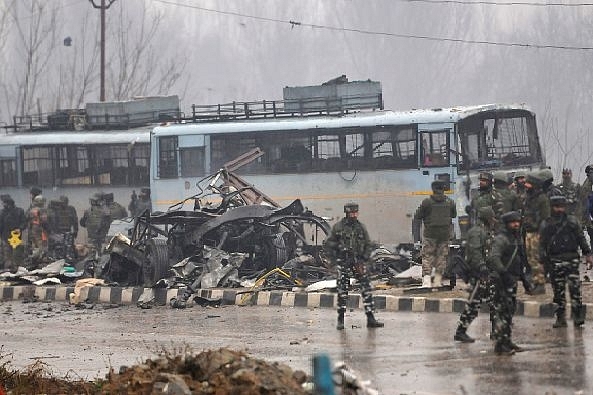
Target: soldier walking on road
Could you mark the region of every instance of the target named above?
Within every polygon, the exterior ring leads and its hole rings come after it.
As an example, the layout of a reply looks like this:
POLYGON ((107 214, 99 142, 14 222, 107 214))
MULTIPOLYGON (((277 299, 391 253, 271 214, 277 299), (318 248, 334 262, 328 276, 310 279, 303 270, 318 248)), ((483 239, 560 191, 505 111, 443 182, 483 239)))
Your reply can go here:
POLYGON ((552 210, 551 216, 542 223, 540 230, 540 250, 541 260, 549 266, 554 295, 553 300, 556 306, 556 321, 553 325, 553 328, 566 327, 566 297, 565 293, 567 282, 570 294, 572 316, 575 328, 584 325, 585 311, 582 303, 581 286, 579 275, 580 256, 579 248, 584 256, 590 269, 593 263, 590 246, 585 237, 581 226, 575 216, 566 214, 567 199, 563 196, 554 196, 550 198, 552 210))
POLYGON ((120 204, 114 201, 114 193, 104 193, 103 198, 106 208, 109 210, 111 219, 111 221, 124 218, 128 216, 127 210, 120 204))
POLYGON ((374 305, 371 290, 370 280, 366 271, 366 263, 371 255, 372 245, 368 233, 365 227, 358 219, 359 208, 357 203, 350 202, 344 205, 345 217, 333 226, 330 234, 324 243, 324 250, 331 261, 337 266, 338 313, 337 330, 344 330, 344 315, 346 310, 348 298, 348 291, 350 284, 350 278, 354 277, 362 287, 362 297, 367 320, 367 328, 383 327, 384 323, 377 321, 374 316, 374 305))
POLYGON ((510 355, 522 349, 512 341, 512 322, 516 307, 517 280, 525 278, 526 263, 521 232, 521 213, 512 211, 501 216, 504 226, 494 239, 491 252, 488 260, 489 274, 491 283, 493 315, 493 332, 492 336, 495 341, 495 353, 502 355, 510 355))
POLYGON ((50 232, 51 232, 48 212, 45 206, 46 200, 42 195, 38 195, 33 198, 32 206, 27 213, 28 239, 28 243, 31 249, 31 255, 33 266, 37 266, 43 258, 47 255, 48 249, 48 243, 50 232))
POLYGON ((566 199, 566 213, 570 215, 577 215, 578 206, 579 192, 580 187, 579 184, 572 181, 572 169, 565 168, 562 172, 562 182, 555 187, 566 199))
POLYGON ((466 207, 466 210, 470 216, 471 224, 472 226, 479 223, 478 216, 478 210, 483 207, 493 207, 495 202, 494 196, 492 192, 492 174, 487 172, 481 172, 478 177, 478 195, 472 198, 470 204, 469 211, 466 207))
POLYGON ((445 185, 441 180, 436 180, 431 183, 433 194, 429 197, 424 199, 416 211, 412 222, 414 241, 420 243, 420 224, 424 225, 421 257, 422 255, 422 265, 423 287, 438 287, 442 286, 442 276, 446 268, 449 252, 449 242, 451 237, 452 221, 457 215, 455 203, 444 194, 445 185), (431 273, 434 268, 434 282, 431 278, 431 273))
POLYGON ((550 216, 550 208, 549 199, 543 188, 544 179, 543 181, 537 173, 530 173, 527 177, 526 188, 527 186, 527 197, 523 213, 523 226, 527 259, 532 271, 534 287, 533 294, 545 294, 545 290, 546 274, 542 263, 540 260, 540 244, 539 229, 542 221, 550 216))
POLYGON ((109 211, 104 207, 102 199, 102 194, 96 193, 89 199, 91 207, 85 211, 83 216, 80 220, 80 224, 82 227, 86 227, 88 235, 88 244, 97 252, 101 253, 102 248, 111 220, 109 211))
MULTIPOLYGON (((490 301, 490 290, 488 278, 488 269, 486 261, 491 248, 494 236, 494 232, 497 222, 494 211, 491 207, 481 207, 478 212, 478 218, 480 223, 472 227, 467 233, 466 246, 466 253, 467 281, 472 289, 465 307, 460 317, 456 332, 454 336, 454 340, 466 343, 470 343, 476 341, 467 334, 467 330, 470 325, 477 316, 481 303, 490 301)), ((491 307, 491 318, 493 314, 493 310, 491 307)))

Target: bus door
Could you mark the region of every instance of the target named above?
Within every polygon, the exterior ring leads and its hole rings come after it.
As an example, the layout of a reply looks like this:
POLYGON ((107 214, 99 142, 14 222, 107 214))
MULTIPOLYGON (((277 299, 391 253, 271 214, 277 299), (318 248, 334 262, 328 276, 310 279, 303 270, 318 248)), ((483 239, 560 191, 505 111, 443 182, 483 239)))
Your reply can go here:
POLYGON ((454 155, 455 139, 453 132, 454 128, 454 123, 440 123, 438 124, 418 124, 419 154, 419 166, 423 179, 422 183, 429 191, 431 182, 438 179, 445 182, 447 190, 454 190, 454 185, 456 173, 455 168, 458 155, 454 155))

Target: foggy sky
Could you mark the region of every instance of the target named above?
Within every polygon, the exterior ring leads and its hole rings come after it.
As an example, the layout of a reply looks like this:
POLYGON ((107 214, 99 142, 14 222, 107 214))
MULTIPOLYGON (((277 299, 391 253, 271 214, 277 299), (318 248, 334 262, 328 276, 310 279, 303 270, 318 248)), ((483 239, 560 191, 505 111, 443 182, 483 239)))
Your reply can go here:
MULTIPOLYGON (((576 180, 583 181, 583 167, 592 161, 590 132, 592 100, 592 49, 549 49, 449 42, 443 38, 506 43, 588 47, 593 29, 593 7, 551 7, 425 3, 393 0, 231 0, 217 1, 173 0, 169 3, 155 0, 117 0, 107 12, 108 24, 117 12, 136 18, 143 7, 149 13, 163 12, 163 19, 152 49, 160 60, 178 59, 187 63, 182 79, 166 93, 181 95, 183 111, 189 112, 190 104, 210 104, 222 102, 282 99, 283 86, 316 85, 345 73, 351 81, 369 79, 382 82, 385 108, 398 110, 503 102, 527 103, 537 114, 541 137, 547 161, 558 178, 562 167, 572 167, 576 180), (431 37, 435 40, 392 36, 398 35, 431 37), (216 12, 181 6, 181 4, 212 9, 216 12), (339 28, 363 30, 368 33, 346 31, 339 28), (303 25, 291 25, 285 21, 299 22, 303 25)), ((73 47, 57 47, 38 95, 46 112, 55 109, 56 98, 50 99, 40 92, 54 92, 58 66, 82 46, 91 47, 92 41, 98 39, 99 12, 93 9, 87 0, 51 0, 52 4, 60 3, 60 31, 55 35, 60 41, 67 36, 73 37, 73 47), (96 34, 83 37, 80 26, 85 23, 96 34)), ((16 39, 9 38, 2 52, 12 65, 0 72, 4 84, 20 71, 16 39)), ((85 97, 85 102, 98 101, 98 69, 97 78, 85 97)), ((0 100, 2 121, 9 122, 6 104, 9 97, 2 93, 0 100)), ((112 58, 117 48, 107 42, 107 52, 112 58)), ((129 35, 133 38, 135 28, 130 28, 129 35)))

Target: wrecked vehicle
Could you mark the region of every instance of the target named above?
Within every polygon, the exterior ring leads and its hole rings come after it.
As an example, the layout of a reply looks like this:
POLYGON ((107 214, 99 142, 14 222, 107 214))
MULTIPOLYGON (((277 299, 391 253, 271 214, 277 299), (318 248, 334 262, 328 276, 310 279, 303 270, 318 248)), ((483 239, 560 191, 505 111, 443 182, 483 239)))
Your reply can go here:
POLYGON ((331 229, 326 220, 307 210, 299 199, 284 207, 280 207, 277 203, 236 175, 226 167, 201 181, 208 184, 203 190, 199 183, 200 192, 174 205, 166 212, 145 213, 136 218, 128 236, 120 235, 112 239, 107 249, 111 259, 102 269, 101 276, 107 280, 124 285, 137 285, 152 286, 160 279, 167 277, 173 265, 187 258, 195 262, 203 262, 205 248, 222 250, 228 253, 246 254, 239 269, 243 273, 258 273, 278 267, 299 256, 311 256, 317 266, 324 266, 321 254, 322 243, 331 229), (193 209, 183 210, 186 203, 193 201, 193 209))

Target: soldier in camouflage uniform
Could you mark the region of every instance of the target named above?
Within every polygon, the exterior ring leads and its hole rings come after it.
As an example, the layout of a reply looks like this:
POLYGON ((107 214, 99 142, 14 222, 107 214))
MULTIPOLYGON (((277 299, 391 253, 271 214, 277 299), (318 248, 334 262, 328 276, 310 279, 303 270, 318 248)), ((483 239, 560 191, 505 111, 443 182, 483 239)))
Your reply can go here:
POLYGON ((479 224, 478 215, 478 210, 483 207, 493 207, 495 201, 494 197, 492 193, 492 174, 487 172, 480 172, 478 179, 478 195, 472 198, 470 204, 469 212, 472 226, 479 224))
POLYGON ((95 252, 101 252, 102 248, 111 220, 109 211, 105 207, 102 200, 102 194, 96 193, 89 199, 90 201, 91 207, 85 211, 83 216, 80 220, 80 226, 87 228, 88 239, 88 243, 95 252))
POLYGON ((78 232, 78 218, 74 207, 69 205, 69 201, 66 196, 62 196, 57 200, 51 200, 48 212, 51 231, 50 242, 50 252, 54 258, 65 258, 69 264, 75 259, 75 252, 74 241, 78 232))
POLYGON ((120 204, 114 201, 114 197, 113 193, 106 193, 102 196, 106 207, 110 213, 111 220, 121 219, 128 216, 127 210, 120 204))
POLYGON ((33 267, 38 266, 43 258, 46 257, 48 250, 48 244, 50 232, 51 230, 49 220, 48 211, 45 206, 46 200, 42 195, 38 195, 33 198, 32 206, 27 213, 28 235, 28 244, 30 245, 32 262, 33 267))
POLYGON ((566 209, 567 214, 572 215, 577 215, 579 194, 579 184, 572 181, 572 169, 565 168, 562 172, 562 181, 560 184, 556 185, 556 189, 565 197, 567 202, 566 209))
POLYGON ((579 276, 579 266, 580 262, 579 248, 585 257, 590 269, 593 262, 590 246, 585 237, 581 226, 575 216, 567 214, 567 199, 563 196, 553 196, 551 199, 552 213, 550 217, 543 221, 540 230, 540 252, 541 260, 549 265, 551 269, 551 278, 554 294, 553 300, 556 305, 556 321, 553 325, 554 328, 567 327, 566 316, 566 298, 565 291, 567 282, 570 294, 572 315, 575 328, 583 325, 585 320, 585 311, 583 307, 581 293, 581 284, 579 276))
POLYGON ((502 171, 496 171, 493 176, 493 185, 492 194, 494 199, 493 208, 497 219, 499 223, 503 214, 512 211, 519 211, 521 208, 521 204, 519 198, 515 192, 511 190, 509 179, 506 173, 502 171))
POLYGON ((527 195, 527 192, 525 184, 526 182, 526 173, 523 171, 517 171, 514 175, 513 180, 514 180, 511 186, 511 190, 517 195, 520 209, 521 213, 524 207, 527 195))
POLYGON ((457 215, 455 203, 444 194, 445 186, 444 182, 437 180, 432 182, 431 187, 433 192, 431 196, 423 200, 415 213, 413 220, 413 234, 415 242, 420 242, 420 223, 424 225, 421 257, 422 255, 422 263, 423 287, 438 287, 442 286, 442 276, 446 268, 449 254, 449 242, 451 237, 452 221, 457 215), (431 279, 431 273, 434 268, 434 280, 431 279))
MULTIPOLYGON (((494 211, 491 207, 481 207, 478 212, 479 224, 472 227, 468 232, 466 238, 465 260, 467 271, 467 281, 471 286, 471 291, 465 307, 460 317, 456 332, 454 336, 454 340, 466 343, 470 343, 476 341, 467 334, 467 329, 477 316, 480 305, 484 302, 490 302, 490 288, 488 279, 489 275, 486 261, 491 248, 494 232, 497 222, 494 211)), ((493 308, 490 309, 491 317, 493 314, 493 308)))
POLYGON ((589 240, 593 242, 593 226, 591 214, 589 207, 590 207, 590 200, 593 193, 593 165, 588 165, 585 169, 586 178, 580 188, 578 200, 577 217, 585 228, 589 236, 589 240))
POLYGON ((142 188, 138 197, 134 190, 131 196, 131 200, 128 206, 129 211, 131 216, 136 217, 140 215, 146 211, 146 210, 151 211, 151 207, 150 188, 142 188))
POLYGON ((383 323, 376 320, 373 314, 374 308, 370 281, 366 271, 365 263, 370 257, 372 246, 366 227, 358 219, 358 204, 351 202, 344 206, 345 217, 333 226, 330 234, 324 242, 324 250, 329 259, 337 266, 338 314, 337 330, 344 330, 344 314, 347 306, 350 278, 354 276, 362 288, 362 297, 367 320, 367 327, 371 328, 384 327, 383 323))
POLYGON ((500 355, 510 355, 522 349, 512 342, 512 322, 516 307, 517 281, 523 278, 526 264, 521 233, 521 213, 514 211, 502 215, 504 228, 495 236, 488 261, 489 273, 491 283, 492 297, 491 303, 494 311, 493 318, 493 332, 492 336, 495 342, 495 352, 500 355))
POLYGON ((550 216, 550 208, 549 199, 543 188, 543 182, 538 173, 529 173, 527 177, 526 188, 527 186, 527 197, 523 213, 523 226, 527 259, 532 271, 534 287, 533 294, 545 294, 546 273, 540 260, 539 249, 540 251, 539 229, 542 221, 550 216))

